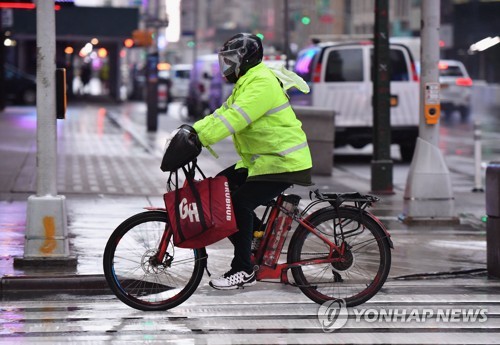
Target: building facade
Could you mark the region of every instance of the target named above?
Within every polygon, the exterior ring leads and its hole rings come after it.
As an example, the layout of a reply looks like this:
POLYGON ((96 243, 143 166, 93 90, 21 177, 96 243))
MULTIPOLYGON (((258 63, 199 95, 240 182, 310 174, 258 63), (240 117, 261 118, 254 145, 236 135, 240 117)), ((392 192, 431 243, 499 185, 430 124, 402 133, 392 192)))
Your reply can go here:
POLYGON ((287 23, 287 32, 292 54, 301 48, 309 44, 311 35, 318 34, 342 34, 345 29, 344 1, 324 0, 287 0, 289 6, 285 7, 285 0, 253 0, 251 4, 240 0, 182 0, 182 6, 181 29, 184 34, 179 43, 171 44, 171 49, 176 50, 177 60, 185 60, 181 62, 191 62, 193 54, 189 54, 187 47, 193 48, 195 40, 197 54, 213 53, 231 36, 239 32, 249 32, 262 35, 266 51, 270 53, 284 53, 285 29, 287 23), (286 9, 288 12, 288 23, 284 22, 286 9))

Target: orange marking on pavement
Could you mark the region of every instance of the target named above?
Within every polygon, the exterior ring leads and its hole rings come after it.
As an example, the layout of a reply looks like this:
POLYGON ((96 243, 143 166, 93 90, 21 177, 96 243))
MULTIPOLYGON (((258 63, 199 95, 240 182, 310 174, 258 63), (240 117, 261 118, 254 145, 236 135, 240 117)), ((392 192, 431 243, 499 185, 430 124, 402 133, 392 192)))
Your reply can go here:
POLYGON ((47 216, 43 218, 43 223, 45 235, 45 240, 40 249, 41 252, 47 254, 52 253, 57 246, 55 238, 55 231, 56 229, 55 224, 54 217, 51 217, 47 216))

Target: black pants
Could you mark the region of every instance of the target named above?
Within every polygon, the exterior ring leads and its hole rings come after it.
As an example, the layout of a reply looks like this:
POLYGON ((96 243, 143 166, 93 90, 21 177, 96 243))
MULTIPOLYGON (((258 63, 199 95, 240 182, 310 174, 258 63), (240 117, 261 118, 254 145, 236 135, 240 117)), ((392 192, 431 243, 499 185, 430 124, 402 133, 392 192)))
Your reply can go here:
POLYGON ((228 238, 234 246, 234 257, 231 264, 233 270, 238 270, 252 271, 253 267, 250 260, 251 256, 251 245, 253 237, 255 215, 254 210, 259 206, 266 203, 291 186, 289 183, 260 181, 253 181, 247 182, 247 171, 243 169, 234 170, 234 165, 217 174, 226 176, 229 183, 236 220, 239 231, 228 238))

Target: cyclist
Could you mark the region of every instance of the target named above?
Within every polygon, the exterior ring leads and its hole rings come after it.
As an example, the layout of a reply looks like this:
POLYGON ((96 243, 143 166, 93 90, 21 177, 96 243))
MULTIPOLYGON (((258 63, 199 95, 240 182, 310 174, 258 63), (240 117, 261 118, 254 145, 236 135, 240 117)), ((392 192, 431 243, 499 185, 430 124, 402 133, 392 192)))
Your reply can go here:
POLYGON ((305 93, 309 91, 306 83, 294 73, 283 69, 275 72, 262 63, 263 49, 261 40, 254 34, 240 33, 227 40, 218 54, 221 73, 226 80, 235 84, 232 93, 223 105, 209 115, 193 124, 203 146, 207 147, 231 135, 237 152, 242 160, 219 173, 227 177, 230 187, 235 215, 239 232, 229 237, 234 247, 234 257, 231 263, 231 269, 220 277, 209 282, 214 289, 234 289, 255 284, 255 275, 251 261, 251 245, 255 214, 254 210, 260 205, 266 203, 294 184, 311 185, 311 172, 312 162, 306 136, 288 100, 286 89, 294 86, 305 93))

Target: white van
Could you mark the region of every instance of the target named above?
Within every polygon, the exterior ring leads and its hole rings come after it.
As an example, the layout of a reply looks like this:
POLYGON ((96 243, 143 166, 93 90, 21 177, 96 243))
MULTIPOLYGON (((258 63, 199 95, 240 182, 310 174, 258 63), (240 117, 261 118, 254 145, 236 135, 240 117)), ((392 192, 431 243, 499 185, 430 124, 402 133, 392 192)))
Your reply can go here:
MULTIPOLYGON (((373 91, 372 78, 373 44, 369 41, 362 42, 334 42, 322 43, 306 48, 299 53, 293 70, 308 83, 311 89, 309 94, 291 91, 290 95, 292 105, 310 106, 334 109, 337 113, 335 120, 335 147, 345 146, 349 144, 356 148, 361 148, 372 142, 373 132, 373 123, 372 100, 373 91)), ((396 100, 391 109, 391 142, 399 145, 402 159, 406 161, 411 161, 418 135, 419 113, 419 82, 412 54, 406 46, 401 44, 390 44, 391 76, 391 99, 396 100)))
POLYGON ((189 90, 190 74, 191 74, 192 66, 191 64, 178 64, 172 66, 170 70, 171 87, 170 92, 172 99, 183 99, 187 98, 189 90))
POLYGON ((194 64, 190 75, 189 90, 186 101, 187 108, 189 117, 195 120, 201 118, 210 113, 210 84, 214 76, 219 74, 218 54, 207 54, 198 56, 194 64))

